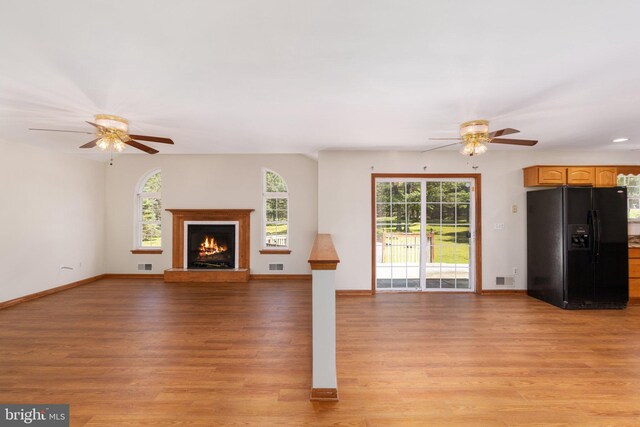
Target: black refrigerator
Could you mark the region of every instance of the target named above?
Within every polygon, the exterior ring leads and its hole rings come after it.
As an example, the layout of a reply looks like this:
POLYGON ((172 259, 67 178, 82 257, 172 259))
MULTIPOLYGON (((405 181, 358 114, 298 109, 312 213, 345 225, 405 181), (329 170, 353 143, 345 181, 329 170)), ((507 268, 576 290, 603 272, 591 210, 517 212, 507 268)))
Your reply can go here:
POLYGON ((565 309, 625 308, 628 301, 628 254, 627 199, 626 187, 600 188, 564 186, 557 188, 527 192, 527 291, 528 295, 565 309))

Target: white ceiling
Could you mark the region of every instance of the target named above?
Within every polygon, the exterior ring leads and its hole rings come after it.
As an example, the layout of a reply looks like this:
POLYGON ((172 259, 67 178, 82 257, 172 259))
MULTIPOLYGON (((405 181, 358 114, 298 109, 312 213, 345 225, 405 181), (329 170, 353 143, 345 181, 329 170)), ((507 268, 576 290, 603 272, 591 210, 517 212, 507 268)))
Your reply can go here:
MULTIPOLYGON (((165 153, 315 152, 324 149, 426 149, 440 144, 427 138, 455 136, 459 122, 477 118, 492 120, 491 129, 513 127, 523 131, 517 137, 541 140, 534 150, 583 148, 624 150, 640 146, 640 24, 640 0, 466 1, 277 0, 105 1, 46 0, 14 1, 3 0, 0 11, 0 138, 74 152, 91 136, 27 131, 31 127, 88 130, 84 122, 97 113, 117 114, 130 119, 130 132, 171 137, 177 144, 173 147, 153 145, 165 153), (614 144, 611 139, 623 136, 631 138, 630 142, 614 144)), ((495 145, 492 149, 532 150, 495 145)))

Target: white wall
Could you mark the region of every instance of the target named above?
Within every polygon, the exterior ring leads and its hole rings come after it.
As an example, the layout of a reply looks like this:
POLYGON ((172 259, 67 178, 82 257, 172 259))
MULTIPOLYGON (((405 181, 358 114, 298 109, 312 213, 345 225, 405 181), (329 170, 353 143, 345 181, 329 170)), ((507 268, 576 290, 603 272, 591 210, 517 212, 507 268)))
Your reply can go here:
POLYGON ((313 240, 317 231, 317 161, 304 156, 298 155, 123 155, 115 159, 113 166, 107 166, 106 214, 107 222, 106 254, 108 273, 138 273, 137 263, 153 263, 153 269, 150 273, 158 274, 171 267, 171 232, 172 220, 170 212, 163 212, 162 222, 164 251, 162 255, 134 255, 130 253, 134 246, 134 217, 135 187, 142 175, 155 168, 162 168, 162 195, 163 209, 172 208, 177 209, 200 208, 223 209, 227 208, 256 209, 251 215, 251 250, 250 257, 252 274, 268 274, 268 263, 284 263, 284 274, 309 274, 310 270, 307 261, 313 240), (272 169, 283 177, 288 185, 290 209, 290 255, 262 255, 258 252, 261 247, 262 209, 262 168, 272 169))
POLYGON ((371 289, 371 173, 480 173, 482 182, 482 289, 495 289, 495 276, 510 276, 515 266, 520 274, 516 278, 516 289, 526 289, 526 190, 523 186, 522 167, 538 164, 640 164, 640 152, 537 152, 524 149, 516 151, 491 151, 472 160, 479 168, 473 171, 470 159, 456 152, 417 153, 413 152, 362 152, 328 151, 319 153, 318 172, 318 232, 332 234, 341 262, 338 266, 336 278, 336 289, 371 289), (494 230, 494 223, 504 223, 506 227, 502 230, 494 230), (512 204, 519 206, 516 214, 511 213, 512 204))
MULTIPOLYGON (((137 263, 153 263, 152 273, 160 273, 171 265, 170 213, 163 217, 164 237, 162 255, 134 255, 129 252, 133 248, 135 186, 142 175, 155 167, 163 170, 163 203, 165 208, 255 208, 251 218, 251 268, 253 274, 268 274, 268 262, 283 262, 287 274, 309 274, 307 259, 316 232, 332 233, 341 259, 336 275, 337 289, 371 289, 370 173, 473 173, 469 159, 455 152, 418 153, 412 152, 358 152, 328 151, 319 153, 318 162, 300 155, 125 155, 117 157, 113 166, 24 145, 0 141, 0 188, 4 197, 0 217, 0 302, 104 273, 137 273, 137 263), (290 189, 291 255, 260 255, 261 234, 261 175, 263 166, 272 169, 284 177, 290 189), (60 265, 68 265, 75 270, 60 270, 60 265)), ((522 185, 522 167, 537 164, 640 164, 640 152, 546 152, 494 150, 475 159, 482 181, 483 289, 493 289, 496 276, 510 275, 514 266, 519 269, 516 288, 525 289, 526 237, 525 189, 522 185), (493 230, 494 223, 505 223, 505 230, 493 230), (511 214, 511 204, 518 204, 519 213, 511 214)))
POLYGON ((27 145, 0 141, 0 192, 3 201, 0 215, 0 301, 6 301, 104 273, 104 199, 105 193, 104 164, 27 145), (69 266, 74 270, 60 269, 61 265, 69 266))

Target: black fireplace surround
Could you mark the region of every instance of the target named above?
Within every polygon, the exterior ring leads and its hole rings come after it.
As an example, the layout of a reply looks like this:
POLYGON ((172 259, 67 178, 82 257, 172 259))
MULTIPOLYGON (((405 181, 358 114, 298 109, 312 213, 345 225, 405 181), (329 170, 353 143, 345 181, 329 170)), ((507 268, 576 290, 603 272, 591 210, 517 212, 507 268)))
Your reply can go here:
POLYGON ((191 269, 231 269, 235 268, 235 243, 236 225, 232 224, 187 224, 187 263, 186 268, 191 269))

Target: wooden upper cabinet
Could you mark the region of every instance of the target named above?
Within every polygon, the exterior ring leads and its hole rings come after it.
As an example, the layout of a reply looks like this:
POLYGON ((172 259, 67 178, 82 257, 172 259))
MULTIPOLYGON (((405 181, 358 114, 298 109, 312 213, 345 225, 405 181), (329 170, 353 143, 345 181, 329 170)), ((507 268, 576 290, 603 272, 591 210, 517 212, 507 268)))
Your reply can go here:
POLYGON ((538 171, 538 183, 548 185, 561 185, 566 183, 565 167, 540 167, 538 171))
POLYGON ((617 185, 617 167, 595 167, 595 187, 613 187, 617 185))
POLYGON ((557 186, 566 184, 566 167, 562 166, 532 166, 524 169, 524 186, 528 187, 537 186, 557 186))
POLYGON ((594 185, 595 181, 595 167, 572 166, 567 168, 567 185, 594 185))
POLYGON ((618 166, 563 166, 537 165, 528 167, 523 169, 524 175, 524 187, 531 187, 571 185, 577 186, 582 185, 586 186, 607 187, 613 187, 617 185, 618 166))

